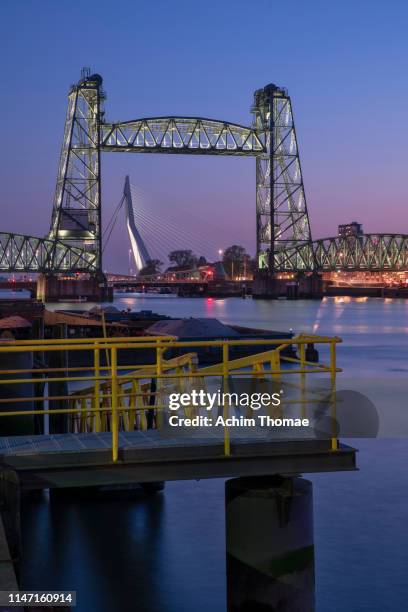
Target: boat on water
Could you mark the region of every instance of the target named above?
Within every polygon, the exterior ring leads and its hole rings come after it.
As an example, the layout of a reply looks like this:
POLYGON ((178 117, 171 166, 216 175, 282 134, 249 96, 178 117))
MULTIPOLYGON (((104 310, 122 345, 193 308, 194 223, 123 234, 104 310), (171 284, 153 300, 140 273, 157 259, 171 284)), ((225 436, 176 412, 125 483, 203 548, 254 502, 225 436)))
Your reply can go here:
MULTIPOLYGON (((172 336, 180 341, 197 342, 197 347, 186 349, 173 348, 168 350, 166 354, 168 358, 176 357, 186 352, 197 352, 199 364, 213 364, 222 361, 221 347, 216 346, 204 349, 199 345, 200 341, 229 339, 234 340, 266 339, 289 339, 293 337, 293 333, 230 325, 225 324, 215 318, 196 317, 176 318, 146 310, 136 311, 120 310, 114 306, 101 307, 96 306, 88 310, 68 310, 44 311, 44 332, 46 338, 53 338, 55 325, 63 326, 67 338, 88 338, 106 336, 110 337, 139 336, 146 336, 146 339, 158 336, 172 336)), ((156 362, 156 349, 148 349, 135 355, 135 351, 123 349, 118 356, 120 365, 138 365, 139 361, 147 364, 156 362)), ((234 359, 270 349, 271 344, 266 341, 265 345, 247 346, 234 346, 230 348, 230 358, 234 359)), ((84 351, 74 351, 67 357, 71 367, 91 365, 93 356, 84 351)))
MULTIPOLYGON (((181 341, 197 342, 197 347, 190 347, 189 351, 196 352, 200 364, 213 364, 221 361, 221 348, 216 346, 204 350, 198 345, 202 340, 222 340, 226 339, 237 340, 264 339, 268 342, 272 339, 291 339, 294 333, 267 329, 263 329, 224 324, 216 318, 194 317, 176 318, 149 310, 132 311, 128 309, 121 310, 113 305, 79 309, 64 308, 53 311, 48 310, 36 300, 2 301, 0 319, 15 314, 17 310, 30 324, 31 328, 24 331, 25 337, 30 338, 43 337, 47 339, 57 338, 78 339, 85 338, 146 336, 146 340, 155 336, 169 335, 181 341)), ((155 363, 156 355, 155 350, 135 351, 124 349, 118 355, 119 365, 138 365, 138 360, 146 364, 155 363)), ((230 357, 232 359, 271 349, 270 342, 253 346, 231 346, 230 357)), ((68 354, 68 365, 72 367, 92 365, 93 357, 89 352, 77 350, 68 354)), ((173 348, 166 353, 168 358, 183 354, 179 349, 173 348)), ((7 333, 17 338, 21 332, 12 328, 7 333)))

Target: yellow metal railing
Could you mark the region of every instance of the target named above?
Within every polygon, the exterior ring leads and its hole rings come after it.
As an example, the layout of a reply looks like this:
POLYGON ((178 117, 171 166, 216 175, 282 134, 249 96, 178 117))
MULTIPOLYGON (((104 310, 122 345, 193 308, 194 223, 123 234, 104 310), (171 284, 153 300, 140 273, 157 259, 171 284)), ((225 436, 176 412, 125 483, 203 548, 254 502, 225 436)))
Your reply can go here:
MULTIPOLYGON (((265 339, 214 340, 210 341, 179 341, 169 336, 122 338, 102 338, 55 340, 4 341, 0 343, 0 353, 14 354, 23 353, 41 354, 45 357, 52 352, 65 351, 69 356, 78 351, 85 351, 91 361, 89 365, 70 367, 13 368, 0 370, 0 417, 65 414, 70 415, 69 431, 76 433, 110 431, 112 438, 112 461, 118 460, 120 430, 146 429, 150 426, 161 428, 168 407, 165 402, 169 382, 179 391, 204 384, 208 377, 221 377, 223 391, 228 390, 231 377, 260 377, 280 381, 282 377, 299 375, 300 398, 292 401, 304 407, 310 401, 305 398, 306 376, 313 374, 327 374, 329 379, 333 422, 335 423, 336 408, 335 401, 336 375, 341 371, 336 364, 336 345, 342 340, 334 337, 301 334, 293 338, 281 340, 265 339), (35 395, 20 397, 13 391, 14 386, 37 382, 48 384, 60 383, 72 386, 68 393, 35 395), (329 364, 306 361, 306 347, 311 344, 329 346, 329 364), (221 362, 207 367, 198 367, 197 352, 206 349, 219 350, 221 362), (230 351, 242 347, 253 350, 268 346, 269 350, 232 359, 230 351), (119 365, 121 350, 135 355, 135 361, 151 361, 132 365, 119 365), (42 409, 26 409, 24 405, 31 402, 42 402, 42 409), (298 357, 288 356, 285 352, 290 347, 297 348, 298 357), (166 359, 166 353, 170 350, 184 354, 166 359), (49 402, 60 402, 64 407, 49 408, 49 402)), ((224 427, 224 455, 230 455, 230 428, 224 427)), ((336 434, 333 430, 331 441, 332 450, 336 451, 338 447, 336 434)), ((224 418, 228 412, 228 407, 224 406, 224 418)))

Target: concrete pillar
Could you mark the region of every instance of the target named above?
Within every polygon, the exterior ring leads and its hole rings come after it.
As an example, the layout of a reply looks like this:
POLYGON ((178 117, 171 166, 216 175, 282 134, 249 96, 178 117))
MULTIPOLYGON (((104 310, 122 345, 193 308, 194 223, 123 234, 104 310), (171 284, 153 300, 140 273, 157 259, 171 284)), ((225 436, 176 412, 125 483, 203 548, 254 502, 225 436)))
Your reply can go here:
POLYGON ((311 612, 315 611, 312 483, 300 477, 267 476, 234 479, 226 482, 226 539, 227 561, 227 612, 311 612))
POLYGON ((261 271, 256 273, 253 280, 253 289, 252 294, 254 299, 276 299, 282 295, 284 295, 284 291, 285 289, 280 281, 270 275, 265 271, 261 271))
POLYGON ((308 276, 304 275, 299 275, 299 288, 298 293, 300 298, 308 298, 321 299, 323 296, 323 284, 322 275, 318 273, 314 273, 308 276))
POLYGON ((89 278, 66 278, 56 275, 45 275, 39 274, 37 281, 37 299, 47 302, 53 302, 66 299, 69 300, 78 300, 80 299, 93 302, 109 301, 113 301, 113 292, 112 287, 108 287, 106 280, 103 276, 89 276, 89 278))
POLYGON ((317 273, 306 275, 303 273, 297 273, 293 279, 277 278, 277 275, 272 276, 263 271, 259 271, 255 276, 253 282, 253 297, 256 299, 275 299, 281 297, 285 297, 289 299, 296 299, 313 298, 320 299, 323 295, 323 283, 321 274, 317 273))

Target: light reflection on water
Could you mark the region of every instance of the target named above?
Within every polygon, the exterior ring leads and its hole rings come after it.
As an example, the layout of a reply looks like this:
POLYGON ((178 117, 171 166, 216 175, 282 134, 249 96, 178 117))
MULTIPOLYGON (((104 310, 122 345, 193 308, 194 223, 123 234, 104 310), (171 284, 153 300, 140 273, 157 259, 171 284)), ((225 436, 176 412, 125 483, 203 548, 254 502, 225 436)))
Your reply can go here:
MULTIPOLYGON (((210 481, 169 483, 163 496, 120 501, 74 500, 49 504, 47 500, 31 502, 24 514, 25 586, 29 588, 78 589, 78 611, 119 612, 138 609, 148 612, 225 612, 224 516, 223 481, 210 481)), ((403 438, 353 441, 359 449, 358 460, 360 472, 313 475, 315 503, 315 537, 317 548, 317 578, 318 612, 392 612, 405 609, 408 596, 406 569, 408 562, 408 531, 406 524, 408 501, 407 440, 403 438)), ((125 295, 117 297, 115 303, 119 308, 147 309, 177 317, 199 316, 216 317, 227 323, 286 331, 337 334, 343 338, 338 361, 344 372, 339 378, 339 385, 371 394, 387 427, 405 436, 408 356, 408 301, 395 299, 325 299, 321 301, 280 301, 181 299, 125 295)), ((66 304, 69 308, 84 309, 84 304, 66 304)))

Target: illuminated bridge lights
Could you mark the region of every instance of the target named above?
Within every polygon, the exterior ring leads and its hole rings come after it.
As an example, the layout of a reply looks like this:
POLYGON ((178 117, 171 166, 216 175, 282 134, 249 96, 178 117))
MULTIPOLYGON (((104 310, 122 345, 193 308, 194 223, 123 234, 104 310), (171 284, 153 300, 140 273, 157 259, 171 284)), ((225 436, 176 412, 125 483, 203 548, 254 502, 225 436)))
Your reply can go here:
POLYGON ((49 273, 55 271, 61 272, 65 271, 76 270, 87 272, 97 272, 95 254, 66 244, 58 240, 52 240, 17 234, 0 233, 0 272, 38 272, 49 273))
POLYGON ((101 124, 101 149, 105 151, 149 152, 176 153, 223 154, 228 155, 253 155, 258 152, 265 152, 265 147, 257 133, 254 129, 234 124, 208 119, 185 117, 162 117, 158 118, 143 119, 115 124, 101 124))
POLYGON ((406 287, 408 284, 408 271, 404 272, 380 271, 355 271, 351 272, 347 271, 338 271, 336 272, 327 272, 323 273, 323 280, 329 282, 332 286, 339 287, 406 287))
POLYGON ((83 68, 81 79, 70 90, 50 228, 47 238, 0 233, 0 270, 10 272, 75 272, 102 273, 101 188, 101 152, 168 153, 211 155, 229 155, 254 157, 256 164, 256 259, 259 270, 267 274, 304 272, 369 271, 408 271, 408 236, 400 234, 362 234, 332 237, 313 241, 310 226, 291 100, 286 89, 270 84, 256 91, 252 108, 253 118, 251 127, 213 119, 173 116, 145 118, 115 123, 105 121, 103 106, 105 95, 102 89, 102 77, 83 68))

